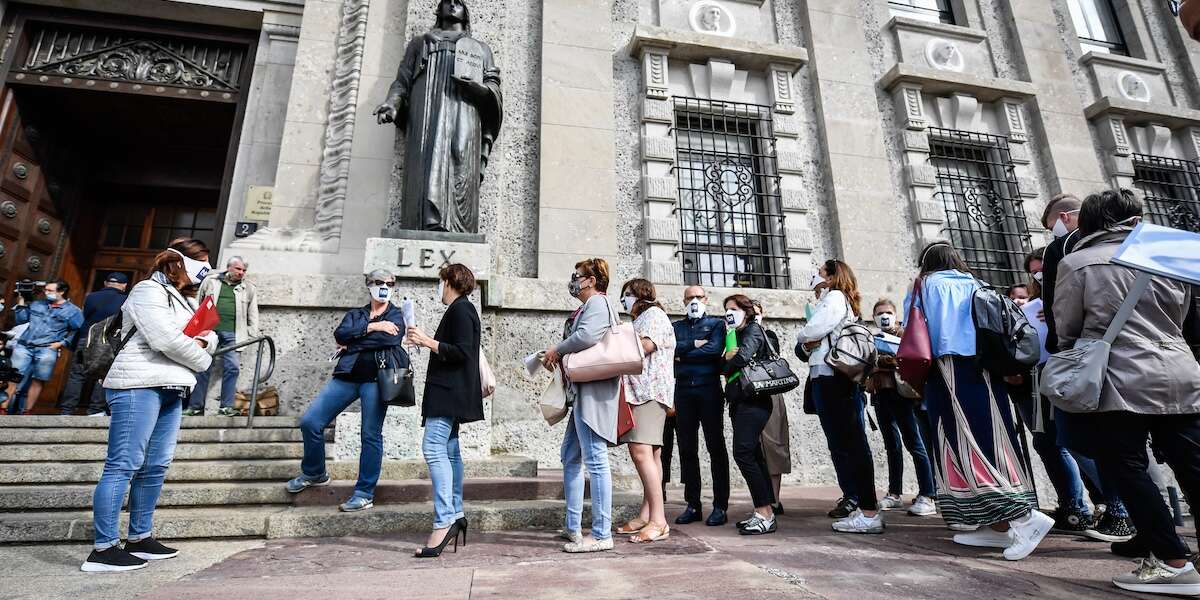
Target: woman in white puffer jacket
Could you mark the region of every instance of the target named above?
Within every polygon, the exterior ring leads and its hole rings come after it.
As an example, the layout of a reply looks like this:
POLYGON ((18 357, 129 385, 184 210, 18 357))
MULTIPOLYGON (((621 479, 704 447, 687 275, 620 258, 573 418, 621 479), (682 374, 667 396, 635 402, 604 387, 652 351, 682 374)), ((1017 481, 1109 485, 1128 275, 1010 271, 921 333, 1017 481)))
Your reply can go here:
POLYGON ((195 373, 209 369, 218 339, 210 330, 193 338, 182 333, 195 311, 193 306, 180 291, 201 282, 210 270, 208 246, 197 239, 177 239, 155 258, 155 271, 133 288, 122 308, 121 338, 124 342, 103 383, 111 412, 107 456, 102 476, 95 490, 93 500, 95 548, 80 569, 89 572, 127 571, 144 567, 148 560, 172 558, 179 552, 162 545, 151 536, 154 509, 175 449, 183 405, 196 383, 195 373), (123 550, 119 545, 118 519, 128 489, 129 493, 129 524, 127 542, 123 550))

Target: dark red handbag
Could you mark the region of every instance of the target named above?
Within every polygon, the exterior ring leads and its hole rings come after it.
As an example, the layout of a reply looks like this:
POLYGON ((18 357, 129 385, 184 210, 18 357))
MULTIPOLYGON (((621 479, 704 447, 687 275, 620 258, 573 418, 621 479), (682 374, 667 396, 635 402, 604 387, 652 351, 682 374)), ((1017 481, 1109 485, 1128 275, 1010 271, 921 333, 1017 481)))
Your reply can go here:
POLYGON ((618 439, 633 429, 636 425, 634 414, 631 405, 626 401, 625 386, 625 382, 623 377, 620 382, 620 390, 618 410, 618 439))
POLYGON ((905 328, 896 357, 898 366, 897 370, 901 379, 918 391, 922 390, 932 367, 933 359, 930 335, 927 322, 923 311, 922 278, 917 278, 914 283, 911 304, 904 324, 905 328))

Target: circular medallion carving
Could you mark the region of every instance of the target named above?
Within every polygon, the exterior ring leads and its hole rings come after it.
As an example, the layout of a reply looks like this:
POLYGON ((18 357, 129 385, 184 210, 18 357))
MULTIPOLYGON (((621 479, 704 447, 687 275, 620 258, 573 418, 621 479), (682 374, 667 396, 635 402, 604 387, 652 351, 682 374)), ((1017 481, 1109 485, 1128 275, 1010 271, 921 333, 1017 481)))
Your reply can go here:
POLYGON ((1131 71, 1123 71, 1117 74, 1117 84, 1119 92, 1127 99, 1142 102, 1149 102, 1151 99, 1151 93, 1147 81, 1140 75, 1131 71))
POLYGON ((10 200, 0 203, 0 214, 2 214, 8 218, 14 218, 17 216, 19 211, 16 203, 10 200))
POLYGON ((37 221, 37 229, 40 233, 44 235, 48 235, 52 230, 52 225, 50 221, 44 218, 42 218, 37 221))
POLYGON ((35 273, 39 272, 42 267, 42 262, 40 258, 36 256, 30 256, 26 261, 28 272, 35 273))
POLYGON ((718 3, 712 0, 703 0, 693 5, 689 15, 689 22, 693 30, 702 33, 725 36, 733 36, 736 31, 736 23, 731 13, 718 3))
POLYGON ((27 165, 20 162, 16 162, 13 166, 12 170, 15 177, 19 179, 23 180, 27 178, 29 173, 29 169, 27 165))
POLYGON ((965 66, 965 60, 963 55, 956 44, 952 41, 940 38, 933 38, 926 43, 925 52, 927 63, 933 68, 946 71, 961 72, 965 66))

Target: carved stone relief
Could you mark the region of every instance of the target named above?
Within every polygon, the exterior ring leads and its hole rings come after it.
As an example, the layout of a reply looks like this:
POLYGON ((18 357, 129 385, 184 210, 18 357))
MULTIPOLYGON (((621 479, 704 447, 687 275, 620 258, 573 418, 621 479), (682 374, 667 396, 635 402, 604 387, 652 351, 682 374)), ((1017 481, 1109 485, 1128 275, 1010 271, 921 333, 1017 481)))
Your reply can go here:
POLYGON ((736 34, 737 25, 733 15, 717 2, 710 0, 702 0, 693 6, 689 15, 689 22, 693 30, 697 32, 730 37, 736 34))
POLYGON ((941 38, 932 38, 925 44, 925 56, 927 64, 931 67, 940 70, 956 72, 962 72, 966 66, 964 56, 958 47, 954 42, 941 38))
POLYGON ((1151 93, 1149 85, 1143 77, 1137 73, 1130 71, 1121 71, 1116 76, 1118 89, 1124 98, 1140 102, 1150 102, 1151 98, 1151 93))

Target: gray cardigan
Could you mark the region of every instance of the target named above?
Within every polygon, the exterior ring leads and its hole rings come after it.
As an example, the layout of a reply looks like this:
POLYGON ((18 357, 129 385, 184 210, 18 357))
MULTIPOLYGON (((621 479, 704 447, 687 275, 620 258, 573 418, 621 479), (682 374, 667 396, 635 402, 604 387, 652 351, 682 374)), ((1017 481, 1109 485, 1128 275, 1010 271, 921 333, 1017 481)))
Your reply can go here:
MULTIPOLYGON (((579 411, 585 423, 598 435, 614 446, 618 441, 617 421, 620 387, 619 378, 583 383, 568 383, 567 394, 568 400, 573 402, 574 410, 579 411)), ((564 330, 564 339, 557 347, 559 354, 564 356, 590 348, 600 342, 607 333, 615 319, 614 312, 605 295, 597 294, 587 301, 573 320, 568 320, 564 330)))

